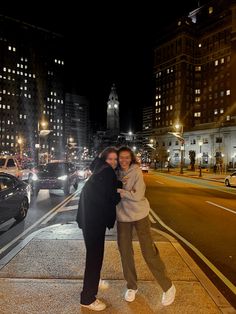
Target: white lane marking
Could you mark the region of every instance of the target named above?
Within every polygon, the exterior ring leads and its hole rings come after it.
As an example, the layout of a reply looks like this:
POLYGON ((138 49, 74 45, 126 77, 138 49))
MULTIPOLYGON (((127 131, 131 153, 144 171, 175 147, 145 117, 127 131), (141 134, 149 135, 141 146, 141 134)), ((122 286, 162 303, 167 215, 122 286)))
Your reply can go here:
POLYGON ((155 182, 159 183, 160 184, 164 184, 164 183, 156 180, 155 182))
POLYGON ((71 206, 64 206, 60 209, 59 210, 58 212, 69 211, 73 210, 78 209, 78 205, 73 205, 71 206))
POLYGON ((152 223, 156 223, 153 217, 152 217, 150 213, 149 214, 149 218, 152 223))
MULTIPOLYGON (((55 215, 57 215, 58 212, 67 211, 62 209, 65 207, 61 207, 63 208, 59 208, 59 210, 55 211, 44 220, 41 224, 44 225, 48 223, 55 215)), ((75 195, 78 196, 79 192, 80 193, 82 189, 82 187, 78 190, 77 190, 75 195)), ((78 207, 78 205, 74 205, 75 207, 74 209, 77 209, 78 207)), ((73 198, 71 199, 70 200, 70 201, 74 201, 74 198, 73 198)), ((72 210, 73 209, 68 209, 68 210, 72 210)), ((73 206, 69 206, 67 207, 71 207, 73 206)))
POLYGON ((81 198, 78 196, 74 197, 72 199, 73 201, 77 201, 81 198))
POLYGON ((151 209, 151 212, 152 214, 159 223, 166 229, 173 234, 190 248, 198 255, 213 272, 218 276, 231 291, 235 294, 236 294, 236 286, 226 277, 204 256, 200 251, 184 238, 168 226, 163 222, 155 212, 151 209))
POLYGON ((52 209, 43 216, 32 225, 23 232, 20 234, 10 242, 2 248, 0 250, 0 254, 4 252, 6 250, 12 245, 36 226, 39 224, 53 212, 57 211, 57 209, 61 207, 63 205, 69 202, 73 196, 73 195, 77 193, 77 190, 76 192, 69 196, 59 204, 52 209))
POLYGON ((207 203, 220 208, 230 212, 234 214, 236 214, 236 212, 232 210, 217 204, 210 201, 206 201, 207 203))

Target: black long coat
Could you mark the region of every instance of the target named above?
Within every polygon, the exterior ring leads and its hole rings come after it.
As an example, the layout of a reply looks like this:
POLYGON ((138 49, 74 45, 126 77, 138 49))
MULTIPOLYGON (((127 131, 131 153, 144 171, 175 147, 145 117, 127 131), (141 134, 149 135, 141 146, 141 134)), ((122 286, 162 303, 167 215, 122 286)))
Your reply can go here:
POLYGON ((106 226, 110 229, 114 226, 115 221, 116 217, 116 206, 120 200, 120 196, 117 192, 117 188, 121 186, 112 167, 107 163, 103 161, 99 158, 96 158, 92 165, 92 169, 93 173, 89 179, 86 183, 81 193, 78 207, 78 211, 76 220, 78 223, 79 227, 86 231, 87 228, 91 229, 91 228, 95 229, 106 226))

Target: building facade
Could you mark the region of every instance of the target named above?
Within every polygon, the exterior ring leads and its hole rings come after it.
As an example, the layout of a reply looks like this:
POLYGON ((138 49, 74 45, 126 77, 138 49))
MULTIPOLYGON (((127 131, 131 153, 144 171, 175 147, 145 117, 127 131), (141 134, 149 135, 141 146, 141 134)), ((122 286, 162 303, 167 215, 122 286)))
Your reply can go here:
POLYGON ((149 145, 153 130, 152 126, 153 120, 153 107, 149 106, 150 107, 145 107, 143 108, 142 121, 142 130, 143 144, 143 148, 149 151, 151 149, 149 145))
POLYGON ((89 103, 86 97, 74 94, 66 93, 65 98, 65 137, 67 145, 70 145, 70 141, 74 143, 72 146, 76 146, 79 150, 89 146, 90 133, 89 116, 89 103))
POLYGON ((64 118, 65 114, 64 105, 65 98, 64 93, 64 63, 63 38, 59 35, 5 16, 0 16, 0 153, 8 153, 15 154, 23 150, 24 154, 35 159, 38 153, 58 154, 63 151, 64 143, 64 118))
POLYGON ((120 131, 119 111, 119 105, 118 96, 116 90, 115 84, 113 84, 111 88, 111 93, 110 91, 109 98, 107 104, 107 131, 112 135, 118 135, 120 131))
POLYGON ((224 0, 220 1, 211 1, 206 5, 199 7, 187 16, 176 21, 159 41, 155 50, 155 62, 154 71, 156 82, 156 88, 153 117, 153 125, 155 129, 155 141, 157 147, 165 147, 175 164, 179 163, 181 146, 178 140, 173 134, 176 130, 176 124, 181 125, 184 139, 185 161, 189 163, 187 146, 197 153, 201 145, 201 161, 208 165, 220 162, 226 164, 232 163, 234 159, 236 140, 235 134, 236 124, 236 2, 232 0, 224 0))

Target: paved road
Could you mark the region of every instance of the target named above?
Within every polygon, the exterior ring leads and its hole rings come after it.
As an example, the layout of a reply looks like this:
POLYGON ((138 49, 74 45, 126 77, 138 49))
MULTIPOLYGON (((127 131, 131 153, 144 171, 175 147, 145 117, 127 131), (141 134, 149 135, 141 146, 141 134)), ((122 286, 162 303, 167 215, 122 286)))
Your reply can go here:
MULTIPOLYGON (((236 287, 236 189, 228 188, 224 187, 222 183, 208 182, 202 180, 157 173, 150 173, 144 176, 147 184, 147 196, 150 202, 152 210, 157 214, 152 217, 160 218, 161 225, 166 225, 196 248, 207 259, 217 268, 216 272, 222 273, 232 286, 236 287)), ((205 266, 205 262, 193 254, 198 263, 203 267, 206 272, 212 272, 205 266)), ((231 290, 227 288, 221 282, 221 289, 226 294, 230 294, 231 290)), ((214 273, 211 279, 219 282, 218 276, 214 273)), ((234 299, 234 293, 230 296, 234 299)))
MULTIPOLYGON (((59 212, 55 209, 69 198, 74 196, 65 197, 63 192, 58 190, 52 190, 49 194, 49 190, 41 190, 36 199, 32 199, 28 213, 26 219, 20 223, 16 223, 14 219, 12 219, 0 225, 0 259, 4 256, 16 245, 23 239, 28 235, 33 232, 40 228, 44 227, 50 223, 50 218, 53 218, 55 213, 59 212), (49 214, 49 219, 46 218, 49 214), (53 215, 54 209, 56 211, 53 215)), ((78 193, 82 187, 79 184, 78 193)))

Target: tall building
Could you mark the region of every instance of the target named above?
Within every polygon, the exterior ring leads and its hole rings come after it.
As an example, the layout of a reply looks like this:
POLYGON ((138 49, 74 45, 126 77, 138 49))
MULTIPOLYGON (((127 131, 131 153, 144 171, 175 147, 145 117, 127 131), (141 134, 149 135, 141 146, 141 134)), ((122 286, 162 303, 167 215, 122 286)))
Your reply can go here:
POLYGON ((0 153, 4 152, 13 154, 18 152, 21 145, 24 153, 34 158, 36 154, 36 147, 40 147, 40 152, 46 152, 58 154, 63 151, 64 145, 64 65, 63 38, 59 35, 29 24, 8 17, 0 16, 0 153))
POLYGON ((87 98, 79 95, 66 93, 65 98, 65 136, 67 144, 70 144, 70 138, 77 148, 81 149, 89 146, 89 138, 90 134, 89 127, 89 103, 87 98))
POLYGON ((150 107, 145 107, 143 108, 142 123, 142 127, 143 145, 144 149, 149 150, 150 150, 150 147, 148 145, 150 142, 153 130, 152 126, 153 118, 153 107, 149 106, 150 107))
POLYGON ((171 26, 159 41, 155 50, 155 63, 154 70, 156 81, 156 89, 154 109, 154 125, 156 133, 156 145, 168 148, 175 162, 179 162, 181 145, 179 141, 167 132, 174 132, 176 123, 181 124, 185 140, 185 158, 188 163, 188 152, 193 149, 198 155, 200 160, 207 165, 218 162, 217 156, 221 156, 221 162, 233 165, 236 161, 236 56, 236 2, 232 0, 214 0, 203 6, 199 7, 187 16, 176 21, 176 24, 171 26), (198 152, 201 145, 201 153, 198 152))
POLYGON ((114 135, 118 135, 120 131, 119 116, 119 105, 118 96, 116 90, 115 84, 113 84, 109 97, 107 104, 107 129, 110 134, 114 135))

